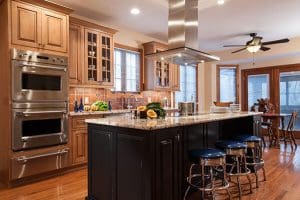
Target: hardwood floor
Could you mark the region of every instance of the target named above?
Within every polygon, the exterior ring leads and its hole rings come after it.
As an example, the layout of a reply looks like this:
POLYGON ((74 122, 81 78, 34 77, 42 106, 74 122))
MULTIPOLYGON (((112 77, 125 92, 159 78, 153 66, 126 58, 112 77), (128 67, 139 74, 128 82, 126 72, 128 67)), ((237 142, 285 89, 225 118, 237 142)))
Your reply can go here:
MULTIPOLYGON (((281 145, 281 149, 265 149, 264 154, 266 165, 267 182, 260 182, 260 186, 258 189, 254 188, 253 190, 253 194, 243 196, 242 200, 266 200, 264 199, 273 200, 300 200, 300 147, 293 153, 288 145, 285 149, 283 145, 281 145)), ((3 200, 83 200, 87 194, 87 170, 84 169, 79 171, 74 172, 57 177, 31 184, 15 188, 9 189, 4 188, 0 189, 0 199, 3 200)), ((262 173, 260 177, 262 180, 262 173)), ((218 200, 221 196, 217 197, 218 200)), ((252 187, 255 187, 254 183, 252 187)))

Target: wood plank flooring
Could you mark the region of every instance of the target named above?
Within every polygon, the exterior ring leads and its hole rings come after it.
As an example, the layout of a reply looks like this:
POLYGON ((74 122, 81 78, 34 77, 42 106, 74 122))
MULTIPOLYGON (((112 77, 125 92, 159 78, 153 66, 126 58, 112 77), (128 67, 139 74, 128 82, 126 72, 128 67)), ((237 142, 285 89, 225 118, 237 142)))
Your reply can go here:
MULTIPOLYGON (((266 168, 267 180, 266 182, 260 182, 260 186, 258 189, 254 188, 253 190, 253 194, 246 195, 241 199, 246 200, 300 200, 300 147, 293 153, 288 145, 285 149, 282 144, 280 149, 265 149, 264 154, 266 168)), ((23 186, 11 189, 1 188, 0 191, 0 199, 3 200, 83 200, 87 194, 87 170, 83 169, 75 172, 70 173, 57 177, 23 186)), ((223 197, 217 197, 218 199, 223 197)))

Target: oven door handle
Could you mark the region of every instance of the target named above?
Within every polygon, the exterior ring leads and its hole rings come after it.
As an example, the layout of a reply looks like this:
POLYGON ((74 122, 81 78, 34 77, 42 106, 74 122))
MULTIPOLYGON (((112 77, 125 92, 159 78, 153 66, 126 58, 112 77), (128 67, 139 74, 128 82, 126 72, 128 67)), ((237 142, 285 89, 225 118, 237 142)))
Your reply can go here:
POLYGON ((65 149, 57 151, 57 152, 50 153, 38 155, 29 157, 23 156, 17 158, 17 161, 20 162, 28 162, 26 161, 31 160, 43 157, 58 155, 61 155, 69 152, 69 148, 65 148, 65 149))
POLYGON ((34 115, 39 114, 61 114, 59 113, 65 114, 68 112, 64 111, 32 111, 34 112, 30 111, 32 112, 28 111, 24 111, 26 112, 16 112, 17 115, 22 116, 34 115))
POLYGON ((24 64, 18 66, 23 67, 34 67, 46 69, 52 69, 64 71, 66 72, 67 69, 65 68, 51 66, 43 65, 36 65, 26 64, 22 63, 24 64))

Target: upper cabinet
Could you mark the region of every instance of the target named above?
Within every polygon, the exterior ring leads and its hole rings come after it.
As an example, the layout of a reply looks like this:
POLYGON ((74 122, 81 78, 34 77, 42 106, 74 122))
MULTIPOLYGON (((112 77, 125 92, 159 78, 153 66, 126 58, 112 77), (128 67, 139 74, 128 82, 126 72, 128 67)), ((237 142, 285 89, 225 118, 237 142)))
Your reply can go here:
MULTIPOLYGON (((156 61, 151 59, 145 58, 144 70, 145 74, 144 85, 144 90, 155 90, 174 91, 179 90, 179 77, 180 79, 179 72, 179 66, 174 64, 165 62, 162 60, 156 60, 156 61)), ((167 46, 157 42, 151 42, 143 44, 145 54, 157 53, 158 52, 167 50, 167 46)))
POLYGON ((20 2, 12 1, 11 5, 12 23, 12 44, 26 47, 35 48, 38 50, 45 50, 59 52, 63 53, 67 53, 68 47, 68 28, 69 24, 68 21, 69 19, 67 14, 48 9, 30 4, 20 2))
POLYGON ((114 83, 114 74, 113 55, 114 49, 113 34, 117 31, 88 22, 80 20, 75 18, 71 18, 70 25, 70 38, 69 45, 74 49, 70 49, 69 60, 70 58, 70 82, 71 86, 80 84, 86 87, 113 87, 114 83))

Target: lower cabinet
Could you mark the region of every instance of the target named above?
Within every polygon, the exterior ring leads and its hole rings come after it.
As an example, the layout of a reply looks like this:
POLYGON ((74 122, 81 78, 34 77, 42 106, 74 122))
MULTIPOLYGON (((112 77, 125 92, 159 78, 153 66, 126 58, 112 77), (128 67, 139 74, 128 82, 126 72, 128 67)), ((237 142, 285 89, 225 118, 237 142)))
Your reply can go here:
POLYGON ((177 128, 160 131, 147 131, 107 127, 105 126, 89 125, 88 132, 89 132, 88 145, 89 150, 88 165, 88 199, 135 200, 177 200, 181 199, 182 194, 181 190, 183 178, 182 161, 182 150, 183 143, 181 130, 177 128))
POLYGON ((72 143, 73 149, 72 154, 73 152, 72 162, 73 164, 77 164, 86 163, 87 161, 87 130, 85 129, 81 130, 74 130, 72 134, 72 143))
POLYGON ((173 130, 165 133, 157 134, 156 141, 156 175, 155 173, 156 179, 156 200, 179 200, 181 195, 181 189, 182 167, 182 151, 183 147, 182 138, 182 130, 173 130))

